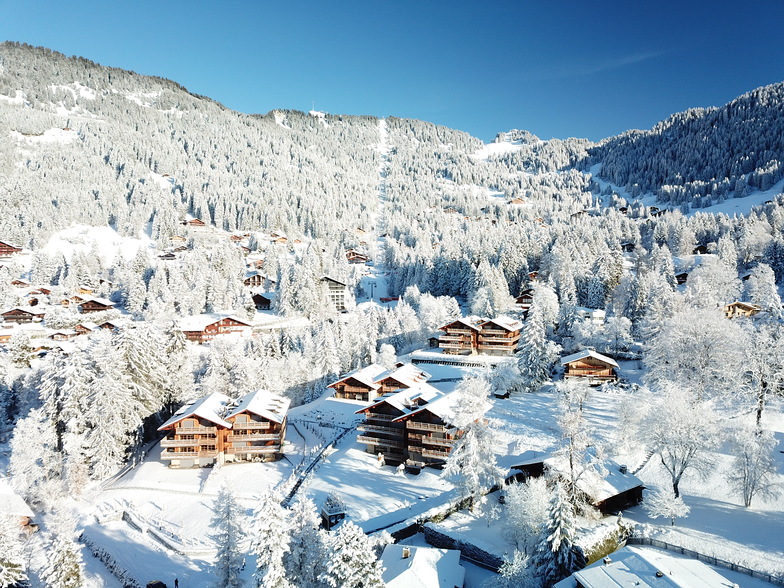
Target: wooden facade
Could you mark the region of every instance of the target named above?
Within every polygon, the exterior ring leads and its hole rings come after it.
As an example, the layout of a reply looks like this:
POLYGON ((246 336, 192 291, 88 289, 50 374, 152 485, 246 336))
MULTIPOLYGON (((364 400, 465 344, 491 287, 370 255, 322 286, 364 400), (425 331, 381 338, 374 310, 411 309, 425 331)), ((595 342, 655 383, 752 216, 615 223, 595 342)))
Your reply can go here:
POLYGON ((614 360, 608 357, 591 350, 587 350, 562 358, 561 364, 564 368, 564 379, 579 379, 584 381, 591 385, 597 385, 607 382, 612 382, 617 381, 618 377, 617 370, 619 366, 614 360))
POLYGON ((251 298, 252 298, 255 308, 260 311, 265 310, 269 310, 272 304, 272 300, 270 296, 266 296, 261 294, 253 294, 251 298))
POLYGON ((364 264, 369 261, 369 257, 365 254, 361 252, 354 249, 350 249, 346 251, 346 257, 348 262, 352 264, 364 264))
POLYGON ((97 312, 101 312, 113 309, 115 305, 111 301, 103 299, 89 297, 81 302, 78 306, 79 313, 87 314, 97 312))
POLYGON ((4 241, 0 241, 0 257, 10 257, 10 256, 21 252, 22 248, 13 245, 4 241))
POLYGON ((450 454, 452 446, 458 434, 442 417, 425 406, 425 407, 411 414, 405 419, 407 439, 408 464, 418 466, 434 466, 443 464, 450 454))
POLYGON ((361 369, 350 373, 327 386, 335 390, 334 397, 341 399, 357 400, 367 402, 373 402, 379 394, 380 385, 376 383, 375 379, 386 371, 383 367, 377 364, 372 364, 361 369))
POLYGON ((757 305, 745 302, 736 301, 726 305, 725 304, 724 311, 726 318, 750 317, 760 312, 762 309, 757 305))
POLYGON ((241 333, 246 331, 251 325, 234 317, 229 316, 213 320, 202 326, 186 326, 181 329, 187 340, 202 344, 210 341, 216 336, 233 333, 241 333))
POLYGON ((40 321, 43 319, 45 313, 35 311, 31 309, 27 309, 16 307, 7 311, 0 313, 0 317, 6 322, 21 323, 28 323, 40 321))
POLYGON ((215 393, 185 406, 157 430, 167 433, 160 443, 162 448, 161 459, 169 462, 170 467, 182 468, 203 467, 225 462, 277 460, 282 457, 285 438, 289 400, 264 390, 260 390, 235 401, 224 395, 215 393))
POLYGON ((507 317, 499 317, 474 323, 464 319, 459 319, 440 328, 445 334, 439 338, 439 346, 445 354, 458 355, 470 355, 478 353, 488 355, 511 355, 515 352, 521 335, 522 322, 507 317))
POLYGON ((385 401, 381 401, 373 405, 361 410, 365 417, 365 421, 356 428, 360 432, 357 441, 366 445, 366 452, 373 454, 382 454, 387 462, 394 464, 399 464, 404 462, 406 458, 406 427, 404 422, 395 422, 396 419, 404 415, 404 410, 392 403, 385 401))

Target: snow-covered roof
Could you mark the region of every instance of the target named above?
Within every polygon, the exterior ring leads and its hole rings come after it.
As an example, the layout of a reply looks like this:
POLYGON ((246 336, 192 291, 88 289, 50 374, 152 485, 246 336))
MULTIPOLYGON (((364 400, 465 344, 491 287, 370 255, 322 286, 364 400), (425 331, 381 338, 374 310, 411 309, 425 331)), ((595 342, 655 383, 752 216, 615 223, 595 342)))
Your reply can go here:
POLYGON ((427 411, 438 417, 446 423, 451 423, 455 414, 454 407, 460 395, 454 391, 442 395, 417 410, 412 412, 410 417, 423 411, 427 411))
POLYGON ((34 513, 24 500, 12 488, 6 479, 0 479, 0 514, 31 518, 34 517, 34 513))
POLYGON ((171 418, 158 428, 159 431, 166 429, 183 420, 190 417, 196 417, 204 419, 227 428, 231 428, 232 424, 228 422, 220 416, 231 399, 226 395, 216 392, 185 405, 178 410, 171 418))
POLYGON ((89 301, 95 302, 107 306, 115 306, 115 303, 108 299, 104 298, 87 295, 80 295, 79 298, 86 302, 89 301))
POLYGON ((250 393, 241 398, 238 405, 229 412, 226 416, 227 419, 244 412, 249 412, 257 415, 274 422, 281 424, 286 417, 291 400, 263 389, 250 393))
POLYGON ((666 552, 644 547, 625 546, 610 555, 606 560, 598 561, 556 584, 555 588, 574 588, 578 585, 585 588, 624 588, 628 587, 653 588, 712 588, 720 586, 734 586, 734 584, 700 561, 672 555, 666 552))
POLYGON ((590 357, 606 363, 614 367, 619 368, 617 362, 613 359, 597 352, 591 349, 587 349, 562 358, 560 363, 563 365, 576 361, 590 357))
POLYGON ((98 326, 96 323, 89 321, 83 321, 77 325, 89 330, 94 330, 98 328, 98 326))
POLYGON ((420 408, 422 402, 426 403, 430 403, 442 395, 441 392, 429 384, 422 382, 416 384, 412 387, 403 389, 399 391, 387 394, 379 398, 371 405, 358 410, 357 413, 363 412, 383 403, 389 404, 406 415, 416 411, 420 408))
POLYGON ((387 378, 391 378, 406 386, 410 387, 415 386, 419 383, 427 380, 431 377, 430 374, 421 369, 414 364, 408 363, 394 369, 386 371, 375 378, 375 382, 379 382, 387 378))
POLYGON ((460 564, 460 552, 456 550, 439 549, 427 547, 406 546, 399 544, 389 544, 385 548, 380 559, 383 570, 382 578, 387 588, 462 588, 464 584, 465 570, 460 564))
MULTIPOLYGON (((629 490, 643 486, 643 481, 627 471, 622 471, 622 467, 617 463, 611 460, 605 460, 603 465, 606 475, 602 476, 595 470, 587 469, 577 481, 577 485, 581 491, 585 492, 596 503, 600 502, 629 490)), ((544 460, 545 465, 551 470, 564 473, 568 470, 567 464, 555 457, 551 457, 544 460)))
POLYGON ((492 323, 510 331, 516 331, 522 329, 522 323, 521 321, 505 315, 501 315, 491 319, 489 319, 483 322, 482 324, 492 323))
POLYGON ((206 314, 195 315, 181 318, 179 322, 180 328, 183 331, 202 331, 208 326, 228 317, 249 327, 251 325, 247 322, 231 314, 211 313, 204 313, 206 314))
POLYGON ((375 382, 377 375, 378 376, 386 371, 384 367, 378 364, 373 363, 363 368, 350 372, 328 386, 331 387, 350 378, 354 379, 374 390, 378 389, 381 386, 375 382))
POLYGON ((441 327, 440 326, 440 330, 444 330, 445 328, 454 324, 459 323, 475 331, 479 331, 479 327, 475 324, 470 319, 464 318, 459 318, 441 327))

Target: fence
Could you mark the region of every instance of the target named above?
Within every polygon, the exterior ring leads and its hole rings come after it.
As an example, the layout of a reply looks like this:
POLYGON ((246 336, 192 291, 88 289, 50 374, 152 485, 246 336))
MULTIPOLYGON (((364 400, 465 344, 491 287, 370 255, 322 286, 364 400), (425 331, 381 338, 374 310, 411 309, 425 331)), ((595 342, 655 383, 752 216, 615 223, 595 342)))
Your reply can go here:
POLYGON ((701 561, 707 564, 741 573, 767 582, 777 586, 784 586, 784 577, 759 571, 724 560, 675 545, 660 540, 644 537, 629 537, 625 542, 630 545, 637 545, 650 546, 685 555, 688 557, 701 561))

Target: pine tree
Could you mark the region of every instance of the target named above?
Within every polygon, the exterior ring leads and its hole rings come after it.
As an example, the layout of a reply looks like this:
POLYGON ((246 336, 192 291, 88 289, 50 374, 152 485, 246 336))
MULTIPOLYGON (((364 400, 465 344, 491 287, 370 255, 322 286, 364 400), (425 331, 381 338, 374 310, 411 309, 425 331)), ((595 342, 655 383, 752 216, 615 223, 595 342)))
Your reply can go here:
POLYGON ((375 547, 374 541, 366 536, 358 526, 348 520, 342 524, 337 531, 330 534, 329 547, 331 551, 321 578, 330 588, 383 588, 385 585, 382 579, 382 568, 374 551, 375 547))
POLYGON ((585 566, 586 560, 582 549, 574 543, 575 533, 575 514, 566 492, 560 484, 556 484, 551 502, 548 520, 539 543, 534 561, 537 574, 542 580, 543 586, 551 586, 585 566))
POLYGON ((251 551, 257 556, 257 567, 254 576, 257 588, 286 588, 297 585, 288 582, 284 558, 290 551, 290 544, 289 525, 298 521, 290 520, 290 515, 281 505, 282 496, 274 491, 268 491, 261 498, 253 517, 251 551))
POLYGON ((56 588, 80 588, 84 585, 83 568, 81 550, 75 539, 75 522, 66 514, 62 512, 57 512, 52 519, 52 528, 49 546, 47 553, 48 561, 41 575, 47 587, 56 588))
POLYGON ((19 525, 17 517, 5 514, 0 516, 0 588, 6 588, 18 585, 27 578, 21 546, 19 525))
POLYGON ((443 477, 453 483, 460 491, 462 496, 469 499, 471 509, 483 491, 497 484, 503 477, 503 473, 497 465, 493 448, 495 435, 484 416, 490 405, 488 400, 489 386, 485 380, 477 378, 465 378, 454 392, 458 397, 454 407, 454 416, 450 425, 456 428, 460 433, 453 444, 442 473, 443 477))
POLYGON ((283 557, 283 562, 290 584, 299 588, 318 588, 322 585, 319 578, 324 571, 325 562, 331 556, 326 548, 328 538, 327 533, 320 529, 320 518, 317 512, 315 504, 309 499, 296 501, 291 509, 289 520, 290 529, 289 550, 283 557))
POLYGON ((240 574, 243 563, 243 556, 240 545, 243 539, 241 522, 242 512, 232 491, 225 486, 222 486, 214 503, 211 527, 213 531, 211 536, 217 546, 217 552, 214 566, 216 579, 214 588, 239 588, 244 584, 240 574))

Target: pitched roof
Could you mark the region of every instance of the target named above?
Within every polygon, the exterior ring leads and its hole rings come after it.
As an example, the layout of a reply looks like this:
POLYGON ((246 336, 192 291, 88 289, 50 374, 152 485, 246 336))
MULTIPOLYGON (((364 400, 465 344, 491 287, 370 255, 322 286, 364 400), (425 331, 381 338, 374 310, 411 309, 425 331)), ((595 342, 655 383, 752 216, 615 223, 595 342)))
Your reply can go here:
POLYGON ((459 397, 459 393, 455 391, 444 394, 406 416, 412 416, 420 413, 424 411, 428 411, 438 417, 446 423, 451 423, 455 415, 455 406, 459 397))
POLYGON ((375 391, 381 386, 375 382, 376 377, 386 371, 383 366, 374 363, 360 369, 350 372, 334 382, 327 386, 331 387, 350 378, 357 380, 375 391))
POLYGON ((15 492, 6 479, 0 479, 0 514, 33 518, 34 514, 32 510, 27 504, 22 497, 15 492))
POLYGON ((476 331, 479 331, 479 327, 468 319, 464 318, 459 318, 439 328, 439 330, 443 330, 447 327, 452 325, 456 323, 460 323, 465 326, 476 331))
POLYGON ((460 552, 456 550, 439 549, 427 547, 406 546, 398 544, 389 544, 385 548, 380 559, 383 569, 382 578, 387 588, 462 588, 464 584, 465 570, 460 564, 460 552), (408 556, 404 557, 406 551, 408 556))
POLYGON ((277 423, 282 423, 286 417, 291 400, 262 389, 257 391, 247 394, 240 399, 238 404, 226 414, 226 419, 244 412, 249 412, 257 415, 277 423))
POLYGON ((400 366, 392 370, 389 370, 375 377, 375 381, 379 382, 387 378, 391 378, 406 386, 411 387, 429 379, 431 375, 413 364, 409 363, 400 366))
POLYGON ((403 413, 403 416, 416 412, 421 407, 421 403, 431 403, 441 396, 441 392, 429 384, 422 382, 411 387, 387 394, 376 399, 374 403, 355 412, 355 414, 371 409, 381 404, 387 403, 403 413))
POLYGON ((615 360, 599 353, 591 349, 587 349, 582 351, 581 351, 565 357, 561 359, 561 365, 565 365, 572 362, 591 357, 608 364, 614 367, 618 368, 619 366, 615 360))
POLYGON ((231 314, 211 313, 202 314, 180 318, 179 324, 182 331, 202 331, 208 326, 224 319, 229 318, 241 323, 246 326, 250 326, 250 324, 242 320, 231 314))
POLYGON ((653 588, 709 588, 734 585, 717 572, 700 561, 677 556, 654 549, 627 545, 611 554, 607 561, 598 561, 556 584, 556 588, 573 588, 578 585, 587 588, 624 588, 628 587, 653 588))
POLYGON ((512 331, 520 330, 522 327, 522 322, 518 320, 505 315, 501 315, 492 319, 488 319, 481 324, 484 325, 488 323, 492 323, 501 327, 507 330, 512 331))
MULTIPOLYGON (((643 486, 643 482, 631 473, 622 471, 620 466, 617 462, 610 460, 604 460, 604 476, 592 469, 586 470, 576 483, 579 489, 584 492, 596 503, 600 502, 629 490, 643 486)), ((569 468, 564 460, 560 460, 556 457, 549 457, 543 461, 549 469, 564 474, 569 468)))
POLYGON ((229 429, 233 425, 220 416, 231 399, 227 396, 216 392, 187 404, 182 407, 168 420, 158 428, 159 432, 189 417, 196 417, 204 419, 229 429))

